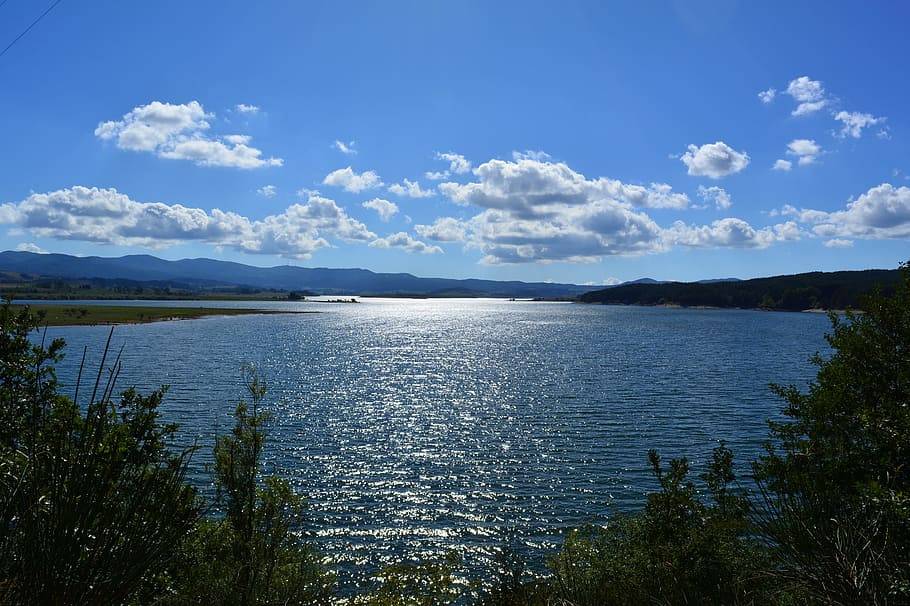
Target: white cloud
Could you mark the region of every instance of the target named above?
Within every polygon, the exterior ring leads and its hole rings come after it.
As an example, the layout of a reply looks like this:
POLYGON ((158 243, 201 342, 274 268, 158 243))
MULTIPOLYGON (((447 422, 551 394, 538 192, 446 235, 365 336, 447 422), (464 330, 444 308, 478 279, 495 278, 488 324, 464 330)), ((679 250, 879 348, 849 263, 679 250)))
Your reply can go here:
POLYGON ((815 112, 825 107, 829 103, 823 86, 820 81, 813 80, 806 76, 802 76, 789 82, 786 92, 799 104, 792 112, 792 115, 797 116, 807 115, 815 112))
POLYGON ((370 243, 370 247, 383 248, 398 248, 410 253, 435 254, 444 252, 440 247, 433 245, 429 245, 421 241, 416 239, 404 232, 399 232, 383 238, 378 238, 370 243))
POLYGON ((513 151, 512 154, 513 160, 518 161, 526 159, 533 160, 539 162, 546 162, 551 160, 551 156, 545 152, 537 150, 526 150, 524 151, 513 151))
POLYGON ((853 241, 845 239, 838 239, 833 239, 827 240, 824 242, 824 246, 830 248, 848 248, 853 247, 853 241))
POLYGON ((12 225, 41 237, 119 245, 163 248, 181 243, 198 242, 231 248, 248 253, 278 255, 289 258, 307 259, 314 251, 331 245, 327 238, 334 237, 349 241, 370 241, 376 237, 364 224, 353 219, 331 199, 311 195, 305 203, 293 204, 281 213, 256 220, 216 208, 211 211, 175 204, 137 202, 116 190, 76 186, 52 192, 32 195, 19 202, 0 205, 0 223, 12 225))
POLYGON ((896 187, 888 183, 884 183, 868 190, 854 200, 848 202, 843 210, 832 212, 807 209, 798 210, 788 206, 782 212, 794 215, 800 221, 811 225, 814 233, 819 236, 829 238, 898 239, 910 239, 910 187, 904 186, 896 187))
POLYGON ((463 174, 469 172, 473 164, 462 155, 452 152, 442 153, 438 152, 434 155, 437 160, 441 160, 449 162, 449 172, 455 174, 463 174))
POLYGON ((356 142, 352 140, 346 143, 340 140, 335 140, 332 146, 335 149, 347 155, 357 155, 356 142))
POLYGON ((332 172, 324 178, 323 184, 333 186, 341 187, 346 191, 354 193, 358 193, 367 189, 372 189, 380 187, 384 184, 379 176, 376 172, 369 170, 359 174, 353 171, 352 167, 349 166, 345 168, 336 170, 332 172))
POLYGON ((393 184, 388 187, 388 191, 398 195, 414 198, 424 198, 433 196, 436 192, 432 189, 426 190, 422 189, 419 182, 413 182, 405 178, 401 184, 393 184))
POLYGON ((713 179, 718 179, 742 171, 750 162, 749 156, 744 152, 738 152, 722 141, 718 141, 712 144, 705 144, 700 147, 690 144, 687 151, 679 158, 687 166, 689 175, 698 176, 706 176, 713 179))
POLYGON ((464 241, 467 247, 481 250, 484 263, 592 262, 611 255, 635 255, 665 251, 674 245, 760 247, 795 237, 793 223, 756 230, 740 219, 731 219, 705 227, 678 224, 666 231, 641 209, 647 207, 686 208, 689 199, 683 194, 673 193, 669 185, 653 184, 649 187, 627 184, 607 178, 589 179, 562 163, 536 161, 524 158, 516 161, 491 160, 475 168, 476 183, 442 183, 439 190, 457 204, 481 207, 482 211, 470 219, 462 221, 448 217, 437 220, 434 224, 414 227, 422 237, 439 241, 464 241))
POLYGON ((732 206, 732 201, 730 195, 725 189, 716 186, 706 187, 700 185, 698 188, 698 196, 707 203, 713 203, 718 210, 727 209, 732 206))
POLYGON ((736 218, 724 218, 713 222, 709 225, 695 226, 678 221, 662 233, 665 241, 672 244, 698 248, 730 247, 737 248, 765 248, 774 243, 799 239, 800 233, 798 225, 792 221, 759 229, 754 228, 744 220, 736 218))
POLYGON ((446 179, 450 177, 450 172, 447 170, 443 171, 428 171, 424 173, 426 179, 435 181, 442 180, 446 179))
POLYGON ((861 138, 862 130, 865 128, 883 123, 887 119, 882 117, 875 117, 871 114, 867 113, 840 111, 834 116, 835 120, 842 122, 843 125, 837 135, 842 138, 849 136, 853 138, 861 138))
POLYGON ((266 185, 257 189, 257 193, 261 196, 267 198, 271 198, 277 196, 277 187, 273 185, 266 185))
POLYGON ((441 217, 436 219, 432 225, 415 225, 413 229, 421 236, 431 240, 443 242, 450 242, 463 241, 467 238, 468 227, 465 223, 457 219, 450 217, 441 217))
POLYGON ((770 104, 775 98, 777 92, 775 88, 772 87, 764 91, 759 92, 758 96, 762 103, 766 104, 770 104))
POLYGON ((16 251, 25 252, 35 253, 40 254, 45 254, 48 252, 37 245, 38 244, 28 242, 18 244, 15 248, 16 251))
POLYGON ((398 206, 394 203, 384 199, 379 198, 375 198, 362 203, 363 208, 372 209, 378 213, 382 221, 388 222, 399 210, 398 206))
POLYGON ((802 166, 814 163, 821 152, 821 148, 814 140, 804 139, 795 139, 788 144, 787 154, 794 156, 798 158, 798 164, 802 166))
POLYGON ((248 114, 255 114, 259 113, 260 109, 259 107, 254 105, 241 103, 234 106, 237 112, 248 114))
POLYGON ((485 208, 508 210, 519 215, 546 214, 548 206, 553 204, 580 205, 597 199, 608 198, 639 207, 684 209, 688 204, 688 197, 682 193, 674 193, 668 184, 653 183, 648 186, 626 184, 620 181, 607 178, 588 179, 565 164, 522 159, 518 161, 491 160, 477 167, 474 172, 479 178, 478 182, 464 184, 449 182, 440 184, 439 191, 455 202, 464 205, 470 204, 485 208))
POLYGON ((185 104, 172 104, 155 101, 135 108, 118 120, 100 123, 93 133, 100 139, 115 142, 118 148, 127 150, 150 152, 162 158, 190 160, 200 166, 211 166, 250 169, 268 166, 282 166, 283 160, 275 157, 263 158, 262 151, 249 145, 251 138, 243 135, 230 135, 214 138, 207 136, 213 114, 207 113, 199 102, 195 101, 185 104))
POLYGON ((790 171, 792 167, 792 162, 784 159, 777 159, 773 165, 771 170, 784 171, 790 171))

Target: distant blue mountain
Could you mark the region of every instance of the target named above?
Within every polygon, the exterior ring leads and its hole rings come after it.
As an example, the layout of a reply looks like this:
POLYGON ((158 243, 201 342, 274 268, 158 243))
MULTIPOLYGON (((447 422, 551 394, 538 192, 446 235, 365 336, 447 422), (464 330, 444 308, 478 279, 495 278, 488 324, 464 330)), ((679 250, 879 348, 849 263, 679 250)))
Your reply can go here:
POLYGON ((257 267, 239 263, 202 258, 171 261, 148 255, 131 255, 119 257, 78 257, 70 255, 8 251, 0 253, 0 271, 70 279, 122 279, 139 281, 180 282, 203 290, 223 286, 239 286, 292 291, 307 291, 324 294, 369 295, 534 297, 556 298, 577 296, 591 288, 572 284, 540 283, 470 279, 423 278, 406 273, 378 273, 363 269, 310 268, 294 266, 257 267))

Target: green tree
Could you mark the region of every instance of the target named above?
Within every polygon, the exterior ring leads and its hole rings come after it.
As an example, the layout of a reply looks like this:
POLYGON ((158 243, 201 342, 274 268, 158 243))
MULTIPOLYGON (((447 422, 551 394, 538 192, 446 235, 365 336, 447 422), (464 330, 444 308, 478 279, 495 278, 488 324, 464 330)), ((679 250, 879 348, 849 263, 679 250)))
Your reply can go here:
POLYGON ((174 595, 169 601, 181 604, 260 605, 321 604, 330 601, 335 580, 325 569, 315 551, 295 535, 304 504, 285 479, 272 476, 260 479, 262 459, 270 416, 260 408, 267 388, 253 367, 244 372, 251 403, 240 401, 235 410, 235 425, 231 434, 219 437, 214 448, 214 476, 219 504, 223 507, 223 518, 204 520, 187 542, 183 559, 173 567, 174 595))
POLYGON ((904 264, 902 278, 893 296, 874 295, 865 302, 863 314, 848 313, 844 320, 831 313, 832 333, 826 338, 833 352, 830 357, 814 356, 819 372, 806 393, 794 387, 773 387, 787 403, 784 421, 771 423, 771 438, 766 453, 754 466, 763 494, 763 507, 757 520, 760 531, 775 548, 777 577, 820 603, 853 604, 910 603, 910 420, 910 268, 904 264))
POLYGON ((64 342, 32 341, 42 320, 26 308, 16 309, 7 301, 0 309, 0 602, 7 604, 120 604, 132 599, 146 589, 153 574, 172 559, 187 531, 195 525, 200 509, 196 494, 184 481, 190 450, 173 454, 166 447, 176 428, 159 424, 157 410, 165 392, 162 388, 146 396, 128 389, 116 402, 113 395, 120 368, 119 360, 106 370, 107 348, 89 397, 81 409, 74 400, 59 394, 53 365, 61 359, 64 342))

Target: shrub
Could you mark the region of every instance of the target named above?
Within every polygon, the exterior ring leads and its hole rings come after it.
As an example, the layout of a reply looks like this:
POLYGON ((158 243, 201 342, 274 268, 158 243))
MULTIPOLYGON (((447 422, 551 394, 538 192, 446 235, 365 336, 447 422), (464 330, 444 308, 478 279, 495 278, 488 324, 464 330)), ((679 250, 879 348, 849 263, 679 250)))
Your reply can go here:
POLYGON ((773 387, 786 400, 785 421, 771 423, 771 438, 766 454, 754 465, 762 490, 764 506, 757 520, 759 530, 774 548, 777 565, 773 571, 780 581, 796 587, 818 602, 846 604, 910 603, 910 403, 910 268, 904 265, 902 279, 891 298, 875 294, 866 301, 863 314, 847 314, 845 321, 831 313, 833 331, 827 338, 834 354, 829 358, 813 357, 819 373, 805 394, 794 387, 773 387))
POLYGON ((286 480, 272 476, 260 479, 263 451, 267 435, 268 414, 259 409, 267 388, 254 369, 250 368, 246 375, 246 384, 252 403, 240 402, 235 409, 235 426, 231 434, 217 438, 215 449, 214 478, 218 496, 217 503, 223 507, 223 517, 204 520, 188 539, 181 559, 172 567, 173 595, 167 601, 177 604, 213 604, 246 606, 272 604, 312 604, 329 603, 335 581, 321 563, 318 555, 295 534, 297 521, 302 513, 303 502, 286 480))
POLYGON ((81 409, 75 401, 59 394, 53 365, 62 357, 63 341, 35 344, 30 339, 41 320, 27 309, 15 310, 8 302, 0 310, 0 473, 0 602, 14 604, 116 604, 126 602, 143 590, 153 573, 172 559, 186 532, 195 524, 201 510, 195 491, 183 482, 190 451, 172 454, 166 446, 176 427, 159 425, 157 409, 165 392, 161 389, 146 396, 129 389, 115 402, 113 395, 120 367, 118 359, 105 374, 104 359, 95 379, 92 392, 81 409))

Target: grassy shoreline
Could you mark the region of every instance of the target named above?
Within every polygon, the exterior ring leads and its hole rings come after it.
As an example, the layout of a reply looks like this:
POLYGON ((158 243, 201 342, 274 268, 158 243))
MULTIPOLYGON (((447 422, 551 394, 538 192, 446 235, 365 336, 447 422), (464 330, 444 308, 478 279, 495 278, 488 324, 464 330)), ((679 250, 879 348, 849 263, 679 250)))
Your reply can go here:
POLYGON ((250 308, 186 307, 86 305, 84 306, 16 304, 15 308, 28 307, 33 311, 42 315, 42 324, 49 326, 111 325, 118 324, 137 324, 164 321, 196 319, 217 316, 262 315, 308 313, 317 312, 254 309, 250 308))

